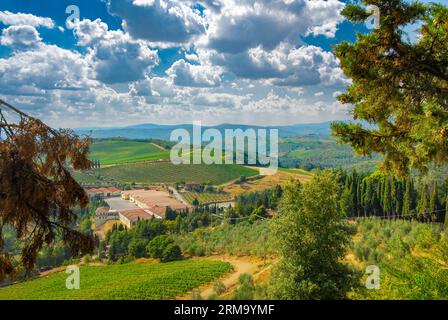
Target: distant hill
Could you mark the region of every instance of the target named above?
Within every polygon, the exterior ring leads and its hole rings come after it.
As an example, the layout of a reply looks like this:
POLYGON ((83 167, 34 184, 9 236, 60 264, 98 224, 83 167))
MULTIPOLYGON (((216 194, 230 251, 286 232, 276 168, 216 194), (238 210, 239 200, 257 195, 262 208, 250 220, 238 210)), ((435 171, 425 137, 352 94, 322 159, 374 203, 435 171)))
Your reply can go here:
MULTIPOLYGON (((131 139, 156 139, 169 140, 172 131, 176 129, 187 129, 191 134, 192 128, 192 124, 169 125, 147 124, 142 124, 123 127, 97 128, 79 128, 74 131, 81 135, 88 135, 95 139, 100 139, 116 137, 121 137, 131 139)), ((204 126, 203 129, 214 128, 223 133, 225 129, 240 129, 245 130, 249 128, 260 129, 279 129, 279 136, 283 138, 299 136, 308 136, 313 135, 317 136, 328 135, 330 134, 329 122, 323 122, 325 123, 309 124, 302 124, 272 127, 231 124, 223 124, 221 125, 208 127, 204 126)))

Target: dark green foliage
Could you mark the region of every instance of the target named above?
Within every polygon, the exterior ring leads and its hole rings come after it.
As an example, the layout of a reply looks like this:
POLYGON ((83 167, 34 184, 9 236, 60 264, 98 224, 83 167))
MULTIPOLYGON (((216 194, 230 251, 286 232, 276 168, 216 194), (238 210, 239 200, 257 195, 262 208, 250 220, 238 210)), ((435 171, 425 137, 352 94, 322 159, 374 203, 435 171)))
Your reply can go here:
POLYGON ((131 241, 128 247, 128 254, 133 257, 138 258, 146 257, 147 256, 146 251, 147 240, 141 240, 135 239, 131 241))
POLYGON ((162 258, 164 249, 170 244, 172 244, 174 241, 167 236, 165 235, 160 235, 151 240, 148 245, 146 249, 149 256, 153 258, 160 259, 162 258))
POLYGON ((183 257, 182 256, 181 250, 179 246, 172 243, 169 243, 163 250, 162 255, 160 259, 163 262, 167 262, 172 261, 179 260, 183 257))
POLYGON ((338 177, 332 172, 324 171, 302 186, 292 184, 285 189, 283 201, 280 206, 281 216, 274 225, 275 240, 281 260, 273 271, 269 284, 269 290, 271 298, 292 300, 301 299, 344 299, 353 284, 352 273, 347 266, 341 263, 341 259, 345 254, 351 241, 353 231, 348 224, 338 199, 339 190, 338 177))
POLYGON ((350 217, 375 216, 395 218, 397 217, 412 218, 418 218, 424 220, 439 221, 443 221, 445 199, 440 196, 448 191, 445 184, 437 182, 432 179, 420 178, 412 178, 409 176, 402 178, 393 177, 381 172, 370 173, 359 173, 354 171, 348 174, 341 172, 341 179, 340 183, 343 187, 341 195, 341 206, 344 211, 350 217))
MULTIPOLYGON (((341 67, 347 77, 351 78, 352 84, 347 88, 347 92, 338 97, 341 103, 354 105, 352 112, 354 120, 362 120, 365 125, 359 122, 351 123, 338 122, 332 125, 332 130, 341 142, 350 144, 361 156, 377 153, 384 155, 383 168, 387 171, 400 175, 407 173, 413 167, 423 171, 432 163, 445 163, 448 159, 448 141, 447 137, 448 121, 447 103, 448 91, 448 7, 438 4, 424 5, 420 3, 401 0, 367 0, 362 3, 377 6, 380 11, 379 27, 368 34, 358 34, 356 43, 343 42, 336 47, 335 52, 341 63, 341 67), (407 26, 422 23, 416 41, 410 41, 403 30, 407 26)), ((343 15, 353 22, 361 22, 368 14, 364 7, 350 5, 343 10, 343 15)))

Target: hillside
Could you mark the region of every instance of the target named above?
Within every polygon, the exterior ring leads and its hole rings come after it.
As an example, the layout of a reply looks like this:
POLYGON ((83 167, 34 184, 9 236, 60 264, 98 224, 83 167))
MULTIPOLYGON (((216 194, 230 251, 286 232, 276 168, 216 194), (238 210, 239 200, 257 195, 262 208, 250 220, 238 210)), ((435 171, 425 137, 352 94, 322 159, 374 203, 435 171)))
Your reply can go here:
MULTIPOLYGON (((167 125, 147 124, 142 124, 140 125, 136 125, 124 127, 94 128, 79 128, 74 130, 81 135, 88 135, 95 139, 100 139, 117 137, 121 137, 131 139, 156 139, 169 140, 171 132, 176 129, 185 129, 191 133, 192 131, 192 124, 167 125)), ((216 126, 203 126, 203 131, 210 127, 218 130, 223 134, 226 129, 240 129, 245 130, 249 128, 258 129, 279 129, 279 137, 290 137, 306 135, 330 135, 329 121, 324 123, 308 124, 302 124, 282 126, 269 126, 265 127, 261 126, 254 126, 235 124, 223 124, 216 126)))
POLYGON ((187 260, 167 263, 138 263, 95 266, 80 266, 80 290, 67 290, 66 281, 68 275, 64 272, 57 272, 35 280, 25 282, 0 289, 0 300, 72 300, 115 300, 119 299, 132 300, 172 299, 216 278, 232 269, 230 263, 208 260, 187 260))
POLYGON ((102 165, 106 165, 144 161, 159 160, 165 160, 169 159, 169 151, 164 151, 149 142, 129 140, 119 139, 112 139, 108 140, 100 140, 93 143, 90 149, 90 159, 95 160, 100 160, 102 165))
POLYGON ((199 183, 210 183, 217 185, 234 180, 242 176, 252 176, 258 174, 258 171, 238 165, 175 165, 169 162, 152 163, 150 162, 139 162, 113 166, 88 171, 84 173, 79 173, 75 175, 80 182, 100 182, 139 183, 143 184, 160 183, 174 183, 182 181, 193 181, 199 183))
POLYGON ((355 154, 350 146, 338 144, 335 139, 328 136, 313 137, 308 136, 294 137, 281 139, 279 145, 280 167, 291 168, 299 167, 308 170, 315 168, 342 168, 348 170, 356 169, 359 170, 374 170, 380 157, 376 155, 371 158, 359 156, 355 154))

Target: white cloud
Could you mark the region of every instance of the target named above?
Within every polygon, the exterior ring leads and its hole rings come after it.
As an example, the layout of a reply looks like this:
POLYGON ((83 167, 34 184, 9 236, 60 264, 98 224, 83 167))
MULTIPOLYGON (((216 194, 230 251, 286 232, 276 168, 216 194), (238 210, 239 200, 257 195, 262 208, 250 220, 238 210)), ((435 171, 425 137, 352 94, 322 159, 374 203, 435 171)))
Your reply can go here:
POLYGON ((10 47, 14 49, 26 49, 34 47, 40 43, 42 39, 41 39, 38 31, 33 26, 23 25, 19 25, 17 26, 10 26, 2 31, 2 35, 0 39, 0 44, 6 46, 10 47))
POLYGON ((89 87, 98 85, 89 78, 90 68, 83 56, 78 53, 57 47, 58 46, 41 44, 36 48, 32 50, 17 52, 8 58, 0 59, 0 85, 3 93, 11 94, 32 95, 46 95, 47 91, 56 90, 84 90, 89 87))
POLYGON ((188 1, 178 0, 108 0, 107 2, 110 13, 118 16, 123 19, 123 29, 130 33, 133 38, 146 40, 151 42, 180 43, 184 43, 189 42, 199 35, 206 33, 206 21, 197 10, 192 9, 189 5, 188 1))
POLYGON ((266 50, 272 50, 282 42, 286 42, 295 45, 300 44, 300 37, 311 34, 316 35, 323 35, 327 37, 334 37, 337 24, 344 20, 339 12, 345 4, 337 0, 289 0, 285 1, 269 0, 226 0, 218 1, 221 5, 219 13, 210 11, 206 14, 209 26, 207 36, 203 41, 204 45, 217 51, 234 54, 243 52, 253 48, 260 47, 266 50))
POLYGON ((151 49, 141 41, 135 41, 126 33, 120 30, 109 30, 107 25, 99 19, 92 21, 85 19, 76 24, 74 32, 78 40, 78 45, 90 47, 86 57, 94 69, 96 79, 108 84, 131 82, 143 79, 147 76, 152 67, 156 66, 159 62, 157 51, 151 49))
POLYGON ((200 87, 215 87, 221 84, 220 72, 219 68, 211 66, 193 65, 182 59, 175 62, 166 72, 169 76, 173 78, 174 84, 179 86, 200 87))
POLYGON ((24 25, 36 27, 43 27, 51 29, 56 26, 51 18, 41 17, 36 16, 32 14, 18 13, 14 13, 7 11, 0 11, 0 22, 7 26, 11 26, 24 25))
POLYGON ((210 64, 221 65, 226 71, 234 73, 237 77, 251 79, 270 79, 272 84, 280 86, 306 86, 322 84, 328 86, 343 86, 347 84, 347 81, 341 70, 337 59, 331 52, 327 52, 319 47, 304 45, 296 48, 286 43, 282 43, 273 50, 266 50, 261 47, 250 49, 246 52, 234 54, 224 53, 217 53, 216 51, 204 50, 199 50, 200 61, 210 64))

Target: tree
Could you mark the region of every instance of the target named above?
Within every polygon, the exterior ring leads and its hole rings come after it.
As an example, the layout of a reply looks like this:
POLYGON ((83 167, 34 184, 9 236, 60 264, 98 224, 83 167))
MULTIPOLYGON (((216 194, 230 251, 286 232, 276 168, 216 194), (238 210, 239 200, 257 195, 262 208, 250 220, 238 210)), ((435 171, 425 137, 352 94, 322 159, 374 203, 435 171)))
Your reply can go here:
POLYGON ((284 193, 286 197, 282 202, 280 208, 281 215, 274 225, 274 237, 281 259, 278 265, 273 271, 269 285, 270 296, 275 299, 287 300, 308 299, 344 299, 352 284, 352 277, 348 267, 341 262, 351 241, 352 231, 342 212, 338 198, 340 193, 337 178, 333 172, 325 171, 313 177, 311 181, 298 188, 293 184, 287 187, 284 193))
POLYGON ((91 236, 72 229, 78 216, 72 209, 78 206, 85 210, 89 202, 87 194, 71 175, 67 166, 71 166, 75 170, 89 169, 92 165, 88 158, 90 139, 80 139, 74 132, 67 130, 54 130, 35 118, 31 117, 4 101, 0 100, 0 236, 5 225, 13 228, 18 239, 22 241, 22 247, 19 261, 14 261, 15 258, 3 250, 3 236, 0 237, 0 281, 7 276, 13 276, 15 272, 22 268, 28 271, 32 270, 35 264, 38 253, 45 245, 50 246, 55 244, 58 238, 69 247, 72 255, 83 255, 89 253, 93 250, 93 240, 91 236))
MULTIPOLYGON (((417 2, 410 3, 403 0, 363 0, 365 4, 378 6, 380 13, 380 27, 367 34, 358 34, 356 43, 344 42, 335 47, 335 54, 339 59, 342 70, 352 81, 346 92, 337 98, 341 103, 354 105, 352 112, 354 120, 361 120, 369 124, 368 128, 360 123, 347 123, 337 122, 332 124, 332 130, 341 142, 348 143, 359 153, 365 155, 379 153, 384 155, 383 169, 398 174, 405 174, 411 166, 424 171, 430 163, 445 163, 448 159, 448 11, 448 7, 438 4, 424 5, 417 2), (415 23, 422 23, 419 40, 411 42, 403 32, 403 27, 415 23)), ((347 5, 341 13, 354 23, 363 21, 371 14, 361 6, 347 5)))
POLYGON ((163 257, 163 253, 165 249, 169 244, 173 244, 175 242, 167 236, 165 235, 160 235, 151 240, 148 244, 146 248, 147 252, 149 256, 156 259, 160 259, 163 257))
POLYGON ((128 250, 128 254, 133 257, 138 258, 146 257, 147 255, 146 251, 147 241, 139 239, 134 239, 129 243, 128 250))
POLYGON ((444 224, 447 229, 448 227, 448 196, 447 194, 446 200, 445 215, 445 222, 444 224))
POLYGON ((169 243, 163 250, 162 254, 160 258, 161 262, 168 262, 172 261, 179 260, 183 257, 182 256, 181 250, 179 246, 172 243, 169 243))

